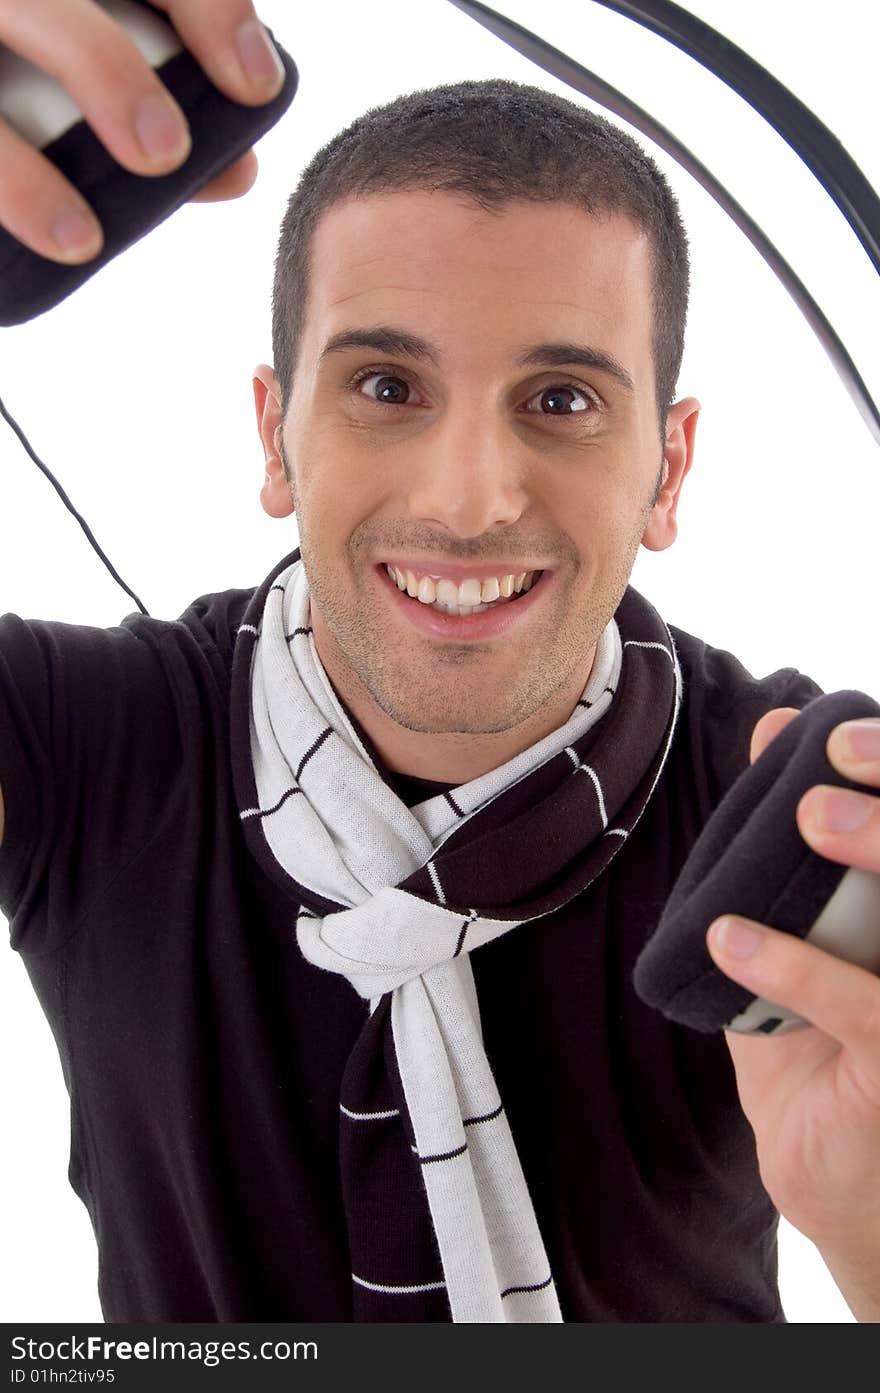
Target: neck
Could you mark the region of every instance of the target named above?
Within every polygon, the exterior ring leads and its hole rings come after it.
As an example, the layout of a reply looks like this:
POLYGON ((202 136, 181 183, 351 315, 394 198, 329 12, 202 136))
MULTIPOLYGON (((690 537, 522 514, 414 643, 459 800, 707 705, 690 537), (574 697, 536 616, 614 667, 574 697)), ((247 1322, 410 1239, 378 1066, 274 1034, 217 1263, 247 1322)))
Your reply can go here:
POLYGON ((370 701, 362 703, 339 694, 373 743, 384 765, 393 772, 420 779, 458 785, 470 782, 502 766, 568 721, 589 676, 588 670, 570 697, 561 704, 558 716, 550 716, 546 707, 535 717, 508 731, 489 734, 474 734, 463 732, 425 733, 408 730, 395 722, 370 701))

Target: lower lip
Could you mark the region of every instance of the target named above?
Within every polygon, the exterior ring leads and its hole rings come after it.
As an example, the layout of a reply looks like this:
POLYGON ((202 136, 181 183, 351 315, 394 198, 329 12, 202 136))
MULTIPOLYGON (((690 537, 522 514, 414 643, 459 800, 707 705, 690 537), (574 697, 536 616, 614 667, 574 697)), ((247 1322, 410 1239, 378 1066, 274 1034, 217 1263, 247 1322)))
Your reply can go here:
POLYGON ((526 619, 543 595, 551 574, 545 570, 528 592, 515 600, 469 616, 449 615, 431 605, 426 605, 402 592, 382 565, 376 568, 379 579, 401 611, 417 629, 431 637, 455 641, 473 641, 501 636, 526 619))

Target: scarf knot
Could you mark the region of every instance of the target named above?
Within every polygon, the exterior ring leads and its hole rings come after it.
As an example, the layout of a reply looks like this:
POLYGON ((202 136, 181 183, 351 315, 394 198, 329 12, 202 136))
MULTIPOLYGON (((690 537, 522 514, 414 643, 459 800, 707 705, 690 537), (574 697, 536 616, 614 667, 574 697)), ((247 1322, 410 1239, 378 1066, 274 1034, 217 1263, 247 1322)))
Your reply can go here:
POLYGON ((512 926, 511 921, 482 918, 474 908, 463 912, 436 906, 396 887, 384 887, 359 906, 321 917, 304 908, 297 918, 297 937, 302 954, 314 965, 344 975, 361 996, 372 1001, 435 968, 448 963, 503 934, 512 926))

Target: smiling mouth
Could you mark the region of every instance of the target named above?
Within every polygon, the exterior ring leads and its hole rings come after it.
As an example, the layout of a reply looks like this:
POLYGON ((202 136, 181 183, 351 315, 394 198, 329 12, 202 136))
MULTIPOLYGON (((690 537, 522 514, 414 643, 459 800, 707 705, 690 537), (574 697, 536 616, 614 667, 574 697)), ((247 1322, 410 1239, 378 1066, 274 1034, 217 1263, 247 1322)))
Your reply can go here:
POLYGON ((461 588, 447 581, 424 577, 417 581, 416 577, 401 571, 385 562, 381 568, 403 596, 426 609, 457 617, 469 617, 511 604, 527 595, 545 573, 541 570, 505 577, 507 593, 499 593, 498 580, 485 582, 469 581, 461 588), (473 596, 472 603, 462 603, 462 599, 471 600, 473 596))

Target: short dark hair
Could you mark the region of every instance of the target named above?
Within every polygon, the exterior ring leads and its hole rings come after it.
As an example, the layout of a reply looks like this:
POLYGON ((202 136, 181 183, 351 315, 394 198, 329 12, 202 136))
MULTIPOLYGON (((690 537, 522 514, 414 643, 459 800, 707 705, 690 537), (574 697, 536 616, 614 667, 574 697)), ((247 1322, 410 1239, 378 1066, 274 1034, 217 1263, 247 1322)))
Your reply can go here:
POLYGON ((306 313, 311 239, 321 215, 347 197, 412 190, 461 193, 487 211, 500 211, 513 200, 571 203, 593 214, 625 214, 648 235, 652 249, 654 331, 652 341, 661 442, 664 438, 666 413, 673 400, 683 353, 689 282, 688 244, 676 197, 660 169, 636 141, 606 119, 542 89, 503 79, 489 79, 420 90, 366 112, 324 146, 310 161, 289 201, 282 224, 275 265, 272 311, 274 365, 286 413, 306 313))

